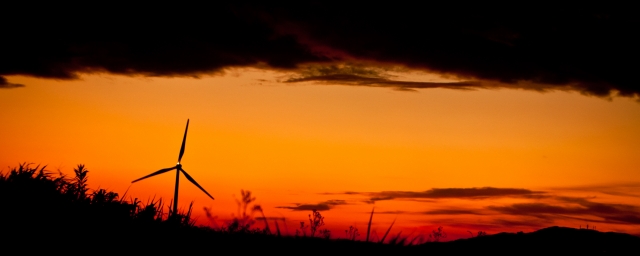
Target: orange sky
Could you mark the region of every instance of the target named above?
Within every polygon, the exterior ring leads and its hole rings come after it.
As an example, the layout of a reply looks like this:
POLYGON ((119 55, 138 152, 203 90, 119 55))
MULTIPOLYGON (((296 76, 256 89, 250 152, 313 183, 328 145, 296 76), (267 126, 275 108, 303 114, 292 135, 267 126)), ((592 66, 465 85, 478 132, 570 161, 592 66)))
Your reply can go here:
MULTIPOLYGON (((331 209, 322 212, 335 237, 341 237, 350 225, 357 225, 364 239, 369 213, 375 205, 374 230, 381 235, 393 220, 397 220, 392 233, 428 234, 439 225, 449 232, 449 239, 468 236, 468 232, 530 231, 553 225, 576 227, 595 224, 601 231, 619 231, 640 234, 640 177, 638 168, 640 161, 640 104, 633 99, 616 97, 610 100, 563 91, 539 92, 510 89, 468 91, 444 89, 419 89, 417 93, 378 88, 306 83, 292 84, 279 82, 285 74, 254 69, 234 69, 220 75, 197 78, 164 78, 132 77, 103 74, 85 74, 78 80, 60 81, 18 76, 5 76, 11 83, 26 84, 24 88, 0 89, 1 123, 0 170, 5 171, 23 162, 47 165, 49 170, 71 174, 76 164, 85 164, 89 171, 90 187, 108 189, 144 200, 157 196, 170 200, 173 195, 174 175, 167 173, 130 185, 131 181, 160 169, 175 166, 187 118, 190 124, 182 165, 217 200, 211 200, 185 179, 181 179, 180 206, 185 208, 191 200, 200 224, 209 225, 202 207, 212 208, 221 225, 236 212, 235 200, 242 189, 252 191, 268 217, 286 217, 290 235, 310 211, 295 211, 286 207, 326 203, 331 209), (475 197, 439 196, 430 189, 478 188, 523 189, 531 194, 475 197), (382 191, 426 192, 411 196, 393 194, 392 198, 368 202, 372 197, 389 196, 382 191)), ((451 81, 431 74, 407 74, 412 80, 451 81)))

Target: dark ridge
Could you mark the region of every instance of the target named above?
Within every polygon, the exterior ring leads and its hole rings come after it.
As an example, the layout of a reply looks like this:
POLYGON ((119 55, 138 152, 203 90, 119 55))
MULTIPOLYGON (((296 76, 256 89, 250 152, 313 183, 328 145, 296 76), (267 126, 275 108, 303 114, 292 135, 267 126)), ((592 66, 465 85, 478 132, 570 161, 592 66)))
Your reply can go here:
POLYGON ((456 252, 508 253, 513 254, 523 253, 522 254, 534 252, 539 253, 569 253, 573 255, 576 253, 617 253, 634 254, 632 252, 640 252, 640 237, 624 233, 608 232, 602 232, 590 229, 579 229, 555 226, 546 228, 529 233, 508 233, 504 232, 493 235, 489 235, 440 243, 428 243, 417 246, 429 251, 456 252))

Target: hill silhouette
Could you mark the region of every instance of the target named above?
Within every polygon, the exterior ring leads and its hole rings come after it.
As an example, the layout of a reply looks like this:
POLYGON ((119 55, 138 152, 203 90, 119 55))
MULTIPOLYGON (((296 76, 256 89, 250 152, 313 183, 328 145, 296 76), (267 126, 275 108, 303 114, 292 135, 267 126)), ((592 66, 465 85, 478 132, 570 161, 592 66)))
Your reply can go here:
POLYGON ((595 230, 553 226, 553 227, 544 228, 530 233, 502 233, 465 239, 461 239, 442 243, 431 243, 423 244, 418 246, 430 251, 432 250, 444 252, 462 252, 503 253, 508 254, 529 253, 533 252, 540 253, 565 253, 573 255, 577 253, 585 253, 589 254, 598 253, 619 253, 640 252, 640 237, 624 233, 608 232, 602 232, 595 230))
POLYGON ((190 211, 177 213, 163 212, 164 204, 161 199, 142 202, 137 199, 126 201, 116 193, 100 189, 92 191, 86 186, 88 170, 81 164, 74 171, 76 177, 54 176, 42 167, 34 167, 24 164, 5 174, 0 174, 0 223, 0 252, 41 253, 51 253, 58 252, 67 254, 142 253, 146 254, 174 252, 185 253, 222 253, 255 254, 276 253, 281 255, 318 254, 368 254, 423 255, 449 253, 499 254, 560 253, 572 254, 581 253, 640 253, 640 237, 627 234, 561 227, 551 227, 528 233, 502 233, 446 242, 431 242, 415 245, 407 245, 408 241, 400 239, 390 239, 383 243, 295 236, 280 236, 265 230, 230 225, 219 229, 196 226, 190 218, 190 211))

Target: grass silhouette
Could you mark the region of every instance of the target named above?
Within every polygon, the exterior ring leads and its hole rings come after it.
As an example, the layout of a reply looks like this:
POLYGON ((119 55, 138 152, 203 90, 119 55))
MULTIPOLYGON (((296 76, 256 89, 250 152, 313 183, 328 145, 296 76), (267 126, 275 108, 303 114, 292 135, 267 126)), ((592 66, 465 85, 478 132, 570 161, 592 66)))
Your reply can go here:
MULTIPOLYGON (((431 235, 431 242, 422 242, 422 236, 416 236, 411 239, 400 232, 385 242, 395 221, 390 226, 379 241, 372 241, 370 233, 374 211, 370 214, 365 242, 356 240, 359 234, 355 226, 345 231, 346 239, 325 239, 331 236, 320 228, 324 223, 324 219, 318 210, 309 215, 310 226, 301 226, 311 229, 308 236, 282 236, 276 220, 276 232, 271 232, 262 208, 257 205, 250 209, 251 215, 247 214, 247 208, 255 199, 249 191, 242 191, 242 199, 238 200, 238 216, 228 225, 216 228, 197 226, 191 217, 192 205, 184 212, 164 212, 165 202, 161 199, 151 199, 143 203, 139 199, 126 200, 117 193, 102 189, 92 190, 87 187, 89 169, 79 164, 74 170, 74 177, 68 177, 60 173, 56 175, 46 170, 46 166, 33 166, 29 164, 21 164, 6 173, 0 173, 0 231, 1 235, 0 252, 41 253, 61 252, 67 254, 112 253, 166 253, 172 251, 183 253, 217 253, 227 251, 242 253, 276 253, 282 255, 309 253, 317 254, 336 253, 414 254, 447 253, 513 254, 534 252, 589 253, 618 253, 639 252, 640 237, 619 233, 609 232, 605 233, 592 229, 579 229, 552 227, 529 233, 502 233, 491 235, 479 232, 475 237, 447 242, 435 242, 446 236, 441 227, 431 235), (250 228, 253 220, 252 213, 258 211, 265 222, 265 229, 250 228)), ((168 209, 173 208, 170 201, 168 209)))

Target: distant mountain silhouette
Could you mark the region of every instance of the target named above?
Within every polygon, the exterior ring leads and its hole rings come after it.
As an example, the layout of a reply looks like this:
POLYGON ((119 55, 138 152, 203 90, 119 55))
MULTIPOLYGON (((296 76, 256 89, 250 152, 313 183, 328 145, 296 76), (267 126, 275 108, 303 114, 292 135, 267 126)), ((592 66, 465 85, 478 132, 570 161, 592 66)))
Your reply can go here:
POLYGON ((514 255, 534 252, 539 253, 565 253, 573 255, 576 253, 616 253, 634 255, 635 252, 640 252, 640 237, 624 233, 606 232, 602 232, 595 230, 553 226, 529 233, 499 233, 494 235, 490 235, 439 243, 427 243, 418 246, 428 251, 467 252, 498 253, 508 253, 514 255))

